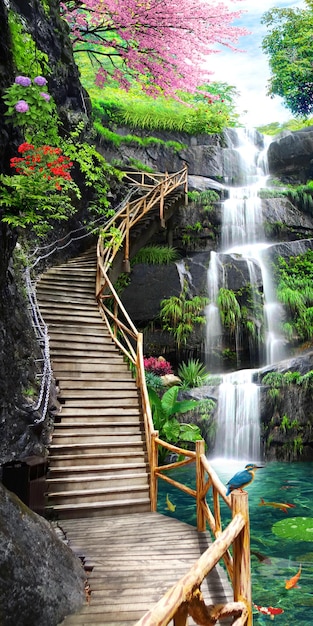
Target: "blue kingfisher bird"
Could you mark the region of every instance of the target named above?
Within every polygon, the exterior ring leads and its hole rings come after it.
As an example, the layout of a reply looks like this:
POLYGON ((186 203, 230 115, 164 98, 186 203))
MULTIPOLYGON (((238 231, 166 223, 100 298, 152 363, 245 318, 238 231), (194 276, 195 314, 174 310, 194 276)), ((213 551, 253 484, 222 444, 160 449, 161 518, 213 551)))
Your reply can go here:
POLYGON ((229 495, 233 490, 238 489, 242 491, 244 487, 250 484, 254 479, 256 470, 263 467, 252 463, 250 463, 245 466, 245 469, 237 473, 228 481, 226 495, 229 495))

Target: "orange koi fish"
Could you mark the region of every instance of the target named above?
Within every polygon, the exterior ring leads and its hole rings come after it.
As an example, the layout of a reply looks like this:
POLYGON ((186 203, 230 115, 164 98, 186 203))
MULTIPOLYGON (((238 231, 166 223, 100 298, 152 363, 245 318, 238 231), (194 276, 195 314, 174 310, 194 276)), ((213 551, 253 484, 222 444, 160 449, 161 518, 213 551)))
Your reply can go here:
POLYGON ((275 616, 276 615, 284 613, 284 610, 280 608, 277 607, 277 608, 271 606, 269 607, 265 607, 257 605, 253 603, 254 608, 261 613, 265 615, 268 615, 273 620, 275 616))
POLYGON ((277 508, 281 510, 286 513, 287 513, 289 508, 295 508, 295 504, 288 503, 270 502, 266 502, 262 497, 259 502, 258 506, 265 506, 270 507, 277 508))
POLYGON ((301 564, 300 563, 300 567, 296 575, 295 575, 288 580, 286 581, 285 586, 286 589, 290 589, 296 587, 297 587, 297 583, 300 577, 302 568, 301 564))

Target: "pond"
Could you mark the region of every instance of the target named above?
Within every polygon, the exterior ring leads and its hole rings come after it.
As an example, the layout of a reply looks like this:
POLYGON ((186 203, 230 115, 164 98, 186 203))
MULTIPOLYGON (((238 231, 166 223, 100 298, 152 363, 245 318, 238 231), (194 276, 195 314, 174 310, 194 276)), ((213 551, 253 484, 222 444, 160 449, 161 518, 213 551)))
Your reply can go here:
MULTIPOLYGON (((280 626, 289 626, 293 625, 312 626, 313 622, 313 463, 287 463, 271 462, 256 472, 255 480, 247 488, 249 500, 251 543, 252 596, 254 604, 267 607, 271 606, 283 609, 283 613, 275 616, 275 622, 280 626), (301 565, 301 574, 296 587, 285 589, 285 582, 296 575, 301 565), (285 510, 274 506, 273 503, 287 503, 293 505, 285 510)), ((196 526, 195 502, 193 498, 161 480, 159 482, 158 511, 196 526), (167 496, 176 507, 174 512, 168 511, 166 503, 167 496)), ((238 471, 244 468, 244 463, 216 459, 209 461, 224 484, 238 471)), ((195 480, 194 469, 191 465, 174 470, 170 473, 173 478, 194 488, 195 480)), ((272 623, 272 618, 253 609, 253 624, 259 626, 272 623)), ((230 520, 229 509, 221 499, 221 513, 223 522, 230 520)))

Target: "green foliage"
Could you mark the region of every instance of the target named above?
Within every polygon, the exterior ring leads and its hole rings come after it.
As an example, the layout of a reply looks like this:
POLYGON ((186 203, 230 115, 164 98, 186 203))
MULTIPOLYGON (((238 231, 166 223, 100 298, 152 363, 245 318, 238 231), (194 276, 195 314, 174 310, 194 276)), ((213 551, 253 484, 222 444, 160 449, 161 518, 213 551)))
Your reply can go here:
POLYGON ((166 265, 176 261, 178 256, 176 249, 170 246, 151 245, 141 248, 140 250, 135 256, 132 260, 132 265, 139 263, 143 263, 153 265, 166 265))
POLYGON ((285 434, 291 430, 296 429, 299 427, 299 423, 297 419, 292 420, 285 414, 284 414, 281 421, 280 426, 280 428, 284 433, 285 434))
POLYGON ((25 28, 22 20, 15 11, 9 11, 8 16, 8 20, 11 36, 12 46, 11 50, 13 55, 14 63, 17 73, 22 74, 35 76, 38 74, 49 75, 51 71, 49 65, 48 55, 43 52, 37 47, 35 42, 31 35, 25 28))
POLYGON ((189 388, 198 387, 205 384, 206 379, 207 375, 206 367, 197 359, 189 359, 187 363, 183 362, 179 365, 178 370, 178 375, 182 382, 183 387, 188 389, 189 388))
POLYGON ((277 389, 282 387, 283 383, 283 374, 279 372, 269 372, 269 373, 265 375, 262 379, 262 384, 270 386, 277 389))
POLYGON ((195 191, 188 191, 188 199, 196 204, 202 205, 202 207, 205 212, 210 212, 214 207, 214 203, 220 200, 218 193, 213 190, 209 189, 201 192, 195 191))
MULTIPOLYGON (((102 116, 101 110, 99 107, 95 109, 94 114, 96 118, 94 122, 94 128, 100 137, 101 138, 117 147, 125 144, 136 145, 143 147, 154 145, 164 146, 171 149, 175 152, 178 152, 186 147, 184 144, 173 141, 167 141, 153 137, 141 137, 132 134, 122 135, 115 132, 104 126, 102 116)), ((144 165, 143 169, 147 168, 148 171, 154 171, 144 165)))
POLYGON ((234 98, 237 95, 234 88, 223 83, 212 83, 203 87, 204 91, 208 89, 211 93, 215 92, 221 99, 209 102, 207 97, 199 93, 195 95, 180 93, 180 102, 175 99, 162 97, 152 98, 144 94, 140 88, 133 84, 127 93, 109 83, 101 90, 94 85, 94 71, 79 58, 78 62, 82 73, 82 82, 87 89, 91 97, 95 114, 98 121, 105 126, 119 125, 153 131, 183 132, 194 135, 202 133, 220 133, 225 127, 236 126, 239 117, 235 112, 234 98))
POLYGON ((71 131, 65 140, 59 139, 59 142, 65 154, 78 166, 80 173, 80 183, 92 190, 92 198, 89 202, 88 207, 88 211, 91 216, 98 217, 102 215, 109 218, 109 203, 107 195, 110 189, 110 180, 114 179, 118 180, 122 180, 122 175, 119 171, 106 161, 104 157, 96 150, 95 146, 79 140, 85 124, 82 120, 73 131, 71 131))
POLYGON ((203 311, 208 302, 207 298, 200 296, 195 296, 188 300, 185 287, 179 296, 173 296, 167 299, 161 300, 161 305, 160 316, 163 328, 174 335, 178 348, 182 345, 186 345, 188 338, 194 329, 195 325, 205 324, 205 317, 203 311))
POLYGON ((269 29, 269 33, 263 40, 263 49, 268 56, 271 74, 268 93, 273 96, 277 95, 282 98, 286 107, 296 116, 306 116, 313 112, 313 58, 312 47, 313 7, 309 6, 306 10, 288 8, 282 9, 274 8, 264 14, 262 22, 269 29))
POLYGON ((313 118, 307 118, 299 117, 296 119, 291 119, 283 123, 276 122, 266 125, 258 127, 257 129, 261 134, 270 136, 274 136, 286 130, 293 131, 301 130, 303 128, 308 127, 313 125, 313 118))
MULTIPOLYGON (((198 406, 198 402, 194 400, 186 400, 178 401, 177 398, 179 390, 179 386, 174 386, 165 391, 161 398, 155 390, 148 387, 148 391, 151 407, 154 426, 159 433, 159 437, 165 441, 174 445, 185 448, 187 443, 194 442, 202 438, 199 428, 193 424, 187 424, 179 422, 174 416, 178 414, 182 414, 192 410, 198 406)), ((168 453, 167 448, 159 448, 159 463, 163 464, 168 453)))
POLYGON ((220 288, 218 295, 217 302, 220 313, 222 324, 231 334, 234 334, 236 330, 241 319, 241 313, 240 306, 236 297, 233 291, 225 288, 220 288))
POLYGON ((287 330, 288 337, 298 342, 311 339, 313 332, 313 289, 312 285, 313 273, 313 251, 309 250, 305 253, 295 257, 291 257, 287 260, 281 257, 279 258, 276 266, 276 270, 278 282, 277 294, 278 298, 284 305, 289 318, 285 324, 283 329, 287 330))

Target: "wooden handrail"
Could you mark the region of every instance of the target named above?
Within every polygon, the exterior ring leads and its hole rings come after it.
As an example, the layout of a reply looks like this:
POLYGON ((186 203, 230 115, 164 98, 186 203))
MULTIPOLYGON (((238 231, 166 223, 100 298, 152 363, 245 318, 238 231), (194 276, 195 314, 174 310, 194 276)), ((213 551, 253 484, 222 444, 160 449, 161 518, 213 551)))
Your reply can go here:
MULTIPOLYGON (((226 496, 226 489, 209 463, 205 455, 204 441, 196 441, 196 451, 182 449, 160 439, 158 432, 154 428, 145 378, 142 334, 138 332, 117 294, 108 276, 109 270, 122 242, 126 241, 126 253, 129 254, 129 231, 158 201, 162 207, 163 199, 171 190, 183 185, 187 196, 187 168, 174 175, 165 176, 144 196, 139 201, 129 202, 108 222, 99 238, 97 248, 97 266, 96 295, 102 317, 113 340, 135 369, 137 386, 140 393, 145 430, 147 450, 150 469, 150 488, 151 510, 157 511, 158 480, 161 479, 195 498, 197 513, 197 529, 203 532, 208 524, 215 540, 208 550, 203 554, 190 571, 160 601, 153 610, 149 611, 135 626, 165 626, 174 617, 174 626, 186 626, 189 613, 197 621, 197 614, 204 621, 196 623, 215 624, 217 620, 232 615, 236 617, 235 626, 252 626, 249 519, 247 492, 233 491, 230 496, 226 496), (222 606, 206 607, 201 596, 200 585, 206 575, 222 557, 234 589, 234 602, 222 606), (196 489, 191 489, 163 473, 193 462, 196 466, 196 489), (171 452, 181 455, 184 459, 162 467, 158 465, 158 446, 163 446, 171 452), (220 497, 230 509, 232 514, 232 521, 223 530, 220 509, 220 497), (207 501, 207 494, 212 491, 212 511, 207 501), (233 557, 228 551, 232 544, 233 557)), ((142 184, 146 183, 143 175, 142 184)))
POLYGON ((206 550, 185 575, 171 588, 166 593, 154 607, 150 610, 137 622, 135 626, 166 626, 174 617, 174 624, 178 626, 186 626, 189 614, 197 623, 215 626, 217 620, 234 615, 240 614, 234 623, 237 626, 245 626, 248 622, 249 608, 243 600, 236 601, 223 605, 205 605, 200 589, 203 580, 219 561, 224 553, 238 538, 246 525, 246 521, 242 514, 237 513, 227 527, 210 547, 206 550))

